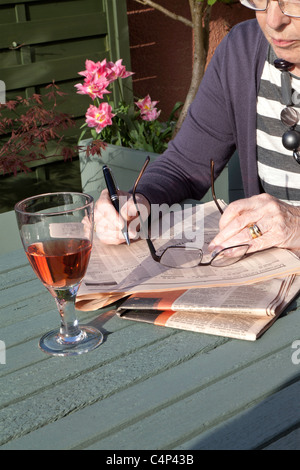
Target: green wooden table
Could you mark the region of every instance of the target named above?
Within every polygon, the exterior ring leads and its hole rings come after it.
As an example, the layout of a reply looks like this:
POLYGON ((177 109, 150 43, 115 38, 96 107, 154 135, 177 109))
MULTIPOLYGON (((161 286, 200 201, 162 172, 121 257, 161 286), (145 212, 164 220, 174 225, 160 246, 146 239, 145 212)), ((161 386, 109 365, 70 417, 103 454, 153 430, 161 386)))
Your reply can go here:
POLYGON ((300 308, 295 304, 256 342, 248 342, 136 323, 119 319, 112 311, 80 313, 80 319, 98 326, 105 335, 105 342, 97 349, 80 357, 58 358, 49 357, 38 349, 38 340, 42 334, 58 325, 58 314, 52 298, 36 278, 22 250, 0 255, 0 337, 2 348, 0 356, 1 393, 0 418, 0 449, 104 449, 110 457, 122 450, 149 450, 158 455, 157 450, 171 450, 176 453, 198 449, 300 449, 300 363, 300 308), (298 350, 291 348, 295 341, 299 341, 298 350))

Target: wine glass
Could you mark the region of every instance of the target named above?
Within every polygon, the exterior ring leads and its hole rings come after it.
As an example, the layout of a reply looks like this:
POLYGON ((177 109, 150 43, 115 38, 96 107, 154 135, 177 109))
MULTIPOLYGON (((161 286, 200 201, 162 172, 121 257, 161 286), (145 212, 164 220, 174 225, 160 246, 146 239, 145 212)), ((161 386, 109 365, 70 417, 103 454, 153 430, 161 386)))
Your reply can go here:
POLYGON ((99 346, 103 340, 103 334, 95 328, 88 326, 79 326, 76 314, 75 301, 78 290, 87 268, 91 252, 94 227, 93 215, 94 209, 94 201, 90 195, 73 192, 59 192, 39 195, 27 198, 15 204, 15 212, 22 242, 28 259, 35 273, 54 298, 56 302, 61 318, 61 324, 60 328, 49 332, 40 339, 39 346, 43 351, 51 355, 60 356, 76 355, 87 352, 99 346))

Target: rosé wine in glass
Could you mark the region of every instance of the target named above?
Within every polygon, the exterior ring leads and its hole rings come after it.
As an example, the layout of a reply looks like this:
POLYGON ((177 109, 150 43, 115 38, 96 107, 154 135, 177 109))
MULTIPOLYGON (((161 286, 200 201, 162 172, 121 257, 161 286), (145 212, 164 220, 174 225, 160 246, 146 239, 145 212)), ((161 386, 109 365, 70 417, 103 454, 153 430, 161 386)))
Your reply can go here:
POLYGON ((86 194, 78 193, 61 193, 49 193, 31 197, 17 203, 15 207, 15 211, 21 238, 27 257, 36 275, 55 299, 61 318, 61 327, 44 335, 39 344, 40 348, 46 353, 59 356, 78 355, 96 348, 103 342, 103 334, 95 328, 88 326, 79 326, 76 315, 75 304, 76 296, 89 262, 92 246, 94 221, 93 216, 94 202, 92 197, 86 194))

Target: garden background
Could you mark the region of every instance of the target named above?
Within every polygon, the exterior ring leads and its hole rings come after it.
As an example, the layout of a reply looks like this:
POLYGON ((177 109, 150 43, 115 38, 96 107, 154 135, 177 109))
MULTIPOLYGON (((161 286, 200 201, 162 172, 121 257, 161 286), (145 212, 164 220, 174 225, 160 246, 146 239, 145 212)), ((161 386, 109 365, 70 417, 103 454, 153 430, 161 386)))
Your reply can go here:
MULTIPOLYGON (((61 105, 63 110, 75 116, 79 123, 87 107, 86 97, 76 95, 74 84, 81 80, 77 73, 84 69, 85 59, 103 60, 104 56, 111 60, 122 58, 128 69, 135 72, 132 81, 133 95, 140 98, 150 93, 152 100, 158 100, 161 112, 161 120, 167 119, 175 103, 179 101, 184 101, 190 84, 193 61, 193 38, 192 29, 181 22, 171 18, 151 7, 142 5, 134 0, 62 0, 58 3, 50 0, 10 1, 0 0, 0 79, 6 83, 8 100, 19 94, 28 96, 35 92, 39 93, 42 88, 53 80, 69 95, 61 105)), ((0 213, 12 210, 15 202, 24 197, 43 192, 59 190, 81 190, 80 170, 78 159, 74 158, 72 162, 59 160, 46 165, 35 166, 31 173, 14 176, 0 176, 0 213)), ((234 24, 252 17, 253 13, 236 2, 225 4, 217 2, 213 7, 210 25, 210 41, 208 55, 208 63, 216 47, 234 24)), ((189 0, 157 0, 160 5, 183 17, 190 18, 189 0)))

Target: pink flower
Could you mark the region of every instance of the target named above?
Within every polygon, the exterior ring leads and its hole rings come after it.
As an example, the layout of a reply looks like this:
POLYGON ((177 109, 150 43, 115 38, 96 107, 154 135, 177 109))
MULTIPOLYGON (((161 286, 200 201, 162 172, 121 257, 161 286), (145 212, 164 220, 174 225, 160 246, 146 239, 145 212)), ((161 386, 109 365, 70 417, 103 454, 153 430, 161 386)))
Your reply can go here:
POLYGON ((151 121, 156 120, 159 116, 161 112, 162 111, 158 111, 156 107, 155 107, 158 102, 159 101, 151 101, 151 99, 149 95, 147 95, 144 99, 140 99, 139 101, 135 103, 140 110, 142 119, 146 121, 151 121))
POLYGON ((112 108, 109 104, 104 102, 99 105, 99 107, 92 105, 90 105, 87 111, 86 116, 86 122, 89 127, 94 127, 98 134, 108 125, 112 125, 112 118, 115 116, 112 113, 112 108))
POLYGON ((96 78, 100 78, 102 77, 106 78, 107 74, 107 63, 105 58, 102 62, 97 61, 99 62, 96 63, 91 60, 86 60, 85 64, 86 68, 87 69, 78 74, 86 77, 90 79, 94 76, 98 77, 96 78))
POLYGON ((78 74, 85 77, 83 84, 76 84, 77 92, 79 94, 89 95, 93 100, 96 98, 103 99, 103 94, 110 93, 107 89, 110 83, 119 78, 126 78, 133 74, 132 72, 126 71, 126 67, 122 65, 122 59, 115 62, 107 62, 105 58, 102 62, 95 62, 91 60, 86 60, 85 65, 86 69, 78 74))
POLYGON ((85 77, 84 83, 75 85, 78 94, 86 94, 90 96, 93 100, 96 98, 103 99, 103 95, 107 93, 111 93, 106 89, 110 83, 110 81, 107 77, 110 72, 107 66, 107 62, 105 58, 102 62, 96 62, 96 63, 91 60, 86 60, 85 64, 86 68, 84 71, 79 72, 79 74, 85 77))
POLYGON ((93 100, 96 98, 103 99, 103 95, 109 93, 110 93, 106 88, 109 84, 110 82, 104 77, 99 77, 95 75, 91 77, 88 77, 85 79, 83 84, 76 84, 75 86, 77 89, 77 93, 80 94, 85 94, 90 96, 93 100))
POLYGON ((108 73, 107 78, 111 81, 113 81, 119 78, 126 78, 134 74, 133 73, 133 72, 126 71, 126 67, 122 64, 122 59, 119 60, 118 60, 114 63, 112 62, 108 62, 107 65, 107 71, 108 73))
MULTIPOLYGON (((102 138, 111 139, 114 141, 116 136, 124 145, 128 145, 128 133, 131 129, 131 121, 138 119, 151 122, 157 120, 161 113, 156 107, 158 101, 152 101, 149 95, 135 103, 140 111, 132 115, 131 106, 126 104, 122 95, 122 87, 120 87, 120 96, 119 105, 115 107, 117 114, 113 114, 114 106, 109 104, 110 100, 105 100, 105 94, 109 93, 110 86, 114 81, 132 76, 133 72, 127 71, 121 58, 115 62, 109 62, 105 59, 97 62, 90 60, 85 60, 85 70, 78 73, 83 77, 83 82, 75 85, 78 94, 88 95, 94 102, 88 108, 86 112, 84 129, 81 134, 80 138, 81 140, 88 128, 92 129, 92 136, 95 141, 102 138), (115 115, 124 122, 125 130, 113 125, 115 115), (112 126, 112 128, 101 132, 108 126, 112 126), (128 119, 123 118, 125 113, 128 113, 128 119)), ((155 123, 154 128, 152 124, 148 126, 144 124, 136 126, 138 134, 147 131, 143 137, 147 134, 147 138, 152 139, 152 135, 157 135, 157 129, 159 129, 159 124, 155 123)), ((138 141, 140 134, 136 137, 135 133, 130 133, 130 137, 133 145, 139 145, 138 141)))
POLYGON ((160 115, 161 111, 158 111, 155 107, 153 110, 149 111, 146 113, 141 114, 141 116, 142 120, 147 121, 153 121, 157 119, 158 119, 159 115, 160 115))

